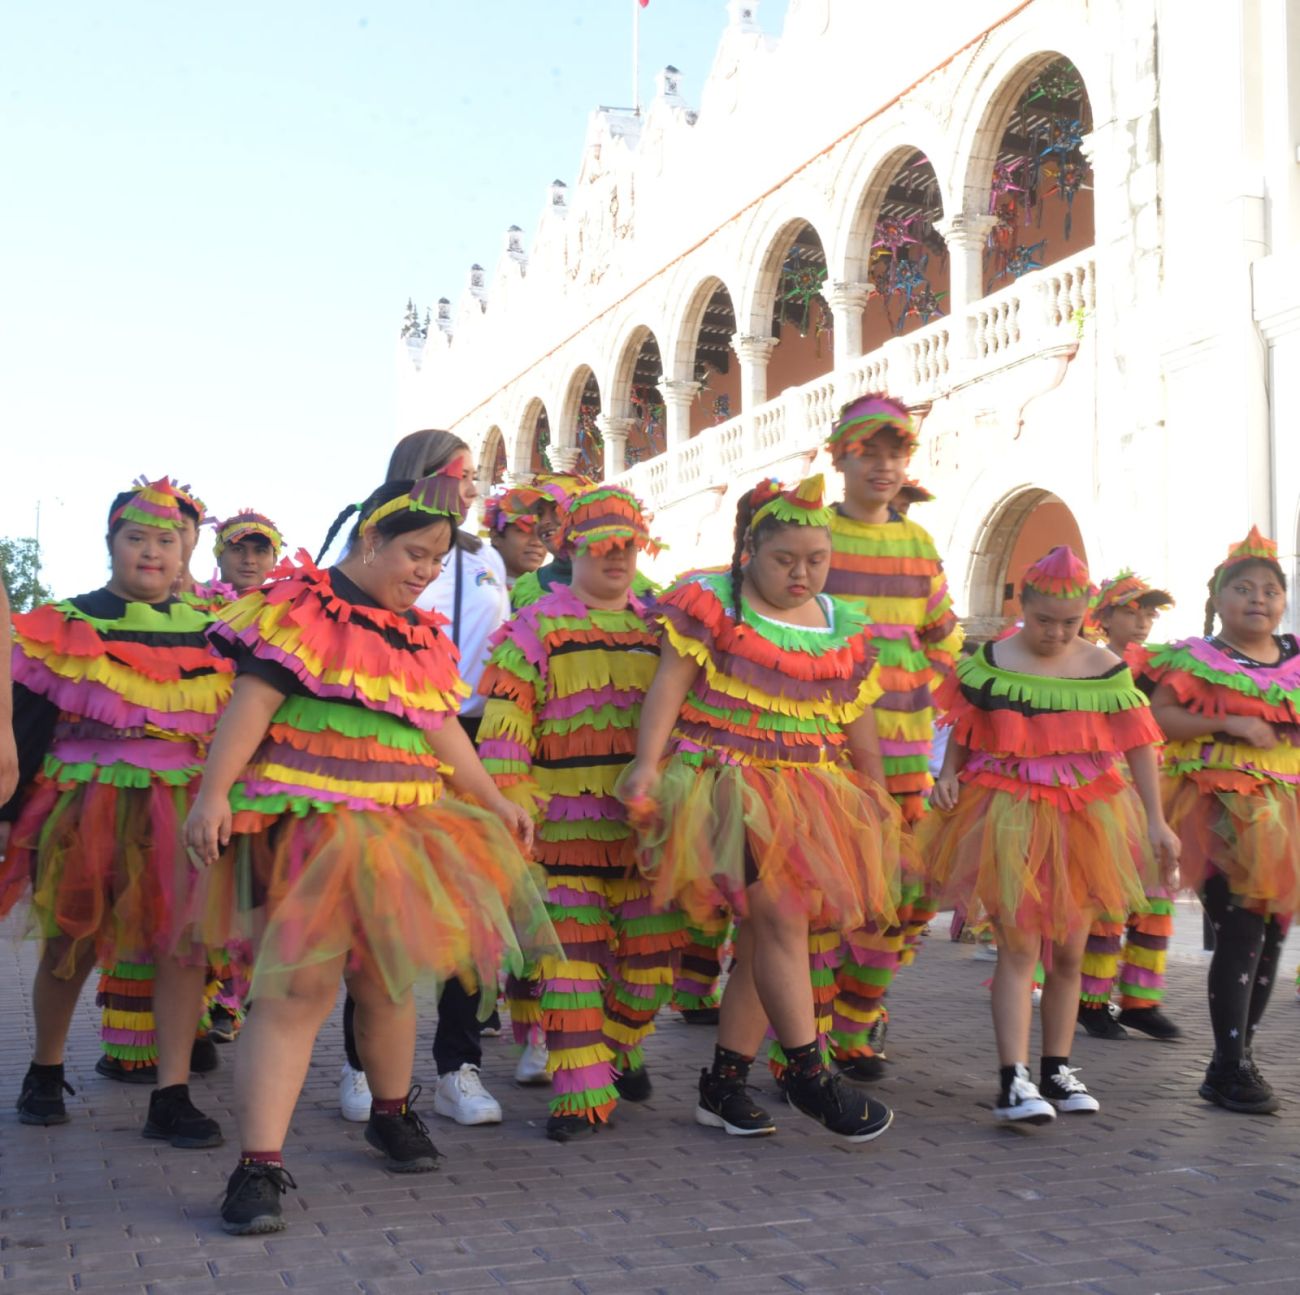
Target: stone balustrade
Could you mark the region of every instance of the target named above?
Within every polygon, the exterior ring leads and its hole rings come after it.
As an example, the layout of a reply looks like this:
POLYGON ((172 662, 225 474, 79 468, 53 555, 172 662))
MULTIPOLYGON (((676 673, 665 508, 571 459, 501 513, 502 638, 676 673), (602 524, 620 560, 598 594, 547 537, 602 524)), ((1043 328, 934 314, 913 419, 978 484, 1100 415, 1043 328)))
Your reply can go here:
POLYGON ((961 318, 945 317, 852 360, 844 366, 699 433, 613 478, 639 494, 651 506, 659 510, 704 490, 754 476, 795 455, 815 449, 825 440, 840 406, 866 391, 886 391, 913 406, 933 401, 952 390, 1033 355, 1077 344, 1095 308, 1096 255, 1091 247, 1080 254, 1028 274, 972 304, 961 318))

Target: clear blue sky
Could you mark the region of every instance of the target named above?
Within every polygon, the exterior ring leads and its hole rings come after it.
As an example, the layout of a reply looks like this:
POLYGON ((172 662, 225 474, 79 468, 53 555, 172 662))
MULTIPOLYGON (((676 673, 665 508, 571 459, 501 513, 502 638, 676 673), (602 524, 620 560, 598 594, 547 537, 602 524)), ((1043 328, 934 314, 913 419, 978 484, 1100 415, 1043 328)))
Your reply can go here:
MULTIPOLYGON (((6 171, 0 225, 0 535, 31 535, 39 498, 47 580, 61 596, 96 587, 104 579, 103 520, 111 496, 141 472, 190 480, 216 512, 254 504, 279 520, 291 545, 315 548, 339 507, 380 481, 393 435, 395 340, 408 294, 422 303, 459 295, 471 262, 493 266, 510 223, 531 235, 552 178, 573 181, 590 108, 629 102, 631 0, 355 0, 234 0, 220 4, 195 0, 13 0, 0 11, 0 151, 6 171)), ((725 0, 652 0, 642 19, 642 95, 650 97, 654 71, 670 61, 683 70, 685 96, 695 104, 726 19, 725 0)), ((758 17, 767 31, 779 35, 787 0, 763 0, 758 17)))

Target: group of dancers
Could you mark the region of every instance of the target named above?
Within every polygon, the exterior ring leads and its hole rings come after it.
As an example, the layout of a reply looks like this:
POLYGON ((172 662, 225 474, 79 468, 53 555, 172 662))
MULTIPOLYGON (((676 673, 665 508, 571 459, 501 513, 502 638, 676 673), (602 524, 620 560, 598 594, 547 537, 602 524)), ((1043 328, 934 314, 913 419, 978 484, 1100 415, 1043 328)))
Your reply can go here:
POLYGON ((1287 595, 1275 545, 1253 530, 1210 575, 1204 637, 1153 647, 1143 643, 1169 596, 1126 571, 1095 588, 1080 557, 1056 547, 1024 573, 1018 624, 996 641, 965 645, 933 539, 907 512, 926 493, 906 476, 918 434, 903 404, 872 394, 844 407, 828 444, 844 502, 826 505, 823 479, 757 483, 738 500, 732 561, 654 589, 637 564, 658 545, 642 504, 623 487, 548 473, 483 500, 484 541, 464 528, 476 496, 471 450, 448 432, 415 432, 395 449, 385 482, 339 515, 317 556, 284 561, 276 525, 251 508, 215 524, 218 575, 202 584, 189 571, 207 511, 188 487, 143 479, 110 503, 106 587, 12 616, 12 690, 0 685, 0 914, 24 903, 43 950, 32 993, 37 1045, 17 1103, 24 1124, 66 1123, 64 1047, 82 985, 99 966, 106 1075, 154 1083, 143 1134, 184 1148, 220 1145, 222 1129, 194 1105, 187 1082, 209 1039, 238 1037, 234 1103, 241 1149, 220 1212, 229 1233, 283 1228, 284 1144, 317 1037, 346 983, 344 1107, 393 1172, 428 1172, 440 1158, 415 1107, 416 985, 440 986, 434 1111, 469 1124, 502 1118, 478 1073, 482 1027, 494 1025, 500 980, 521 1054, 517 1079, 552 1085, 547 1135, 560 1143, 597 1134, 620 1101, 645 1101, 653 1088, 644 1045, 666 1003, 718 1028, 713 1057, 698 1078, 697 1122, 736 1136, 770 1135, 777 1125, 747 1082, 764 1051, 787 1105, 852 1143, 880 1137, 894 1117, 868 1086, 887 1071, 885 993, 941 906, 997 944, 992 1006, 999 1074, 995 1119, 1030 1124, 1100 1108, 1069 1062, 1075 1026, 1177 1036, 1159 1004, 1175 888, 1196 890, 1216 931, 1208 994, 1214 1047, 1200 1095, 1233 1112, 1277 1109, 1252 1050, 1288 921, 1300 907, 1300 645, 1279 630, 1287 595), (1041 976, 1041 1070, 1030 1072, 1031 989, 1041 976))

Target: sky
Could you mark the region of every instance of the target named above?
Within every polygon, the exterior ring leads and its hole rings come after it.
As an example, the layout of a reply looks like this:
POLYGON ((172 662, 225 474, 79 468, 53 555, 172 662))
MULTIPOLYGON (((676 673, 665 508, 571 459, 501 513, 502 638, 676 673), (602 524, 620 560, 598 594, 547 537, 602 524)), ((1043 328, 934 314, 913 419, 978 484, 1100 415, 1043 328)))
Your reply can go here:
MULTIPOLYGON (((508 225, 518 224, 530 240, 553 178, 574 182, 590 110, 630 103, 632 0, 226 0, 60 0, 12 0, 0 9, 0 151, 5 167, 0 242, 0 535, 30 536, 39 528, 46 581, 60 597, 95 588, 105 580, 104 520, 111 497, 141 473, 187 481, 220 516, 251 505, 277 519, 291 548, 316 548, 339 508, 380 483, 395 433, 396 339, 407 299, 459 298, 472 262, 494 266, 508 225)), ((641 15, 641 95, 652 97, 654 73, 670 61, 683 72, 683 95, 695 104, 727 18, 725 0, 653 0, 641 15)), ((787 0, 763 0, 757 16, 767 32, 779 35, 787 0)), ((193 564, 196 576, 208 575, 205 539, 193 564)))

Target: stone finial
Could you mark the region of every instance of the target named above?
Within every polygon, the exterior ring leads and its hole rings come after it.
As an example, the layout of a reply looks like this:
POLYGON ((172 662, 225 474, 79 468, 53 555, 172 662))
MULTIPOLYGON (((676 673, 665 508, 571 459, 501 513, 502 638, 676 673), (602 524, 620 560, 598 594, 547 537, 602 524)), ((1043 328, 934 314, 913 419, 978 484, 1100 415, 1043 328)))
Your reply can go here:
POLYGON ((567 186, 564 181, 557 179, 550 184, 550 205, 552 210, 558 214, 563 215, 567 214, 568 210, 567 186))
POLYGON ((678 107, 684 104, 680 89, 681 74, 675 66, 667 65, 655 77, 656 91, 656 98, 668 106, 678 107))
POLYGON ((521 263, 527 258, 523 245, 523 233, 520 227, 512 224, 508 229, 505 236, 505 250, 507 255, 517 262, 521 263))
POLYGON ((728 0, 728 10, 729 24, 733 29, 747 34, 761 32, 757 19, 758 0, 728 0))
POLYGON ((449 298, 443 297, 436 304, 436 312, 435 321, 439 330, 449 336, 452 328, 452 319, 451 304, 449 298))

